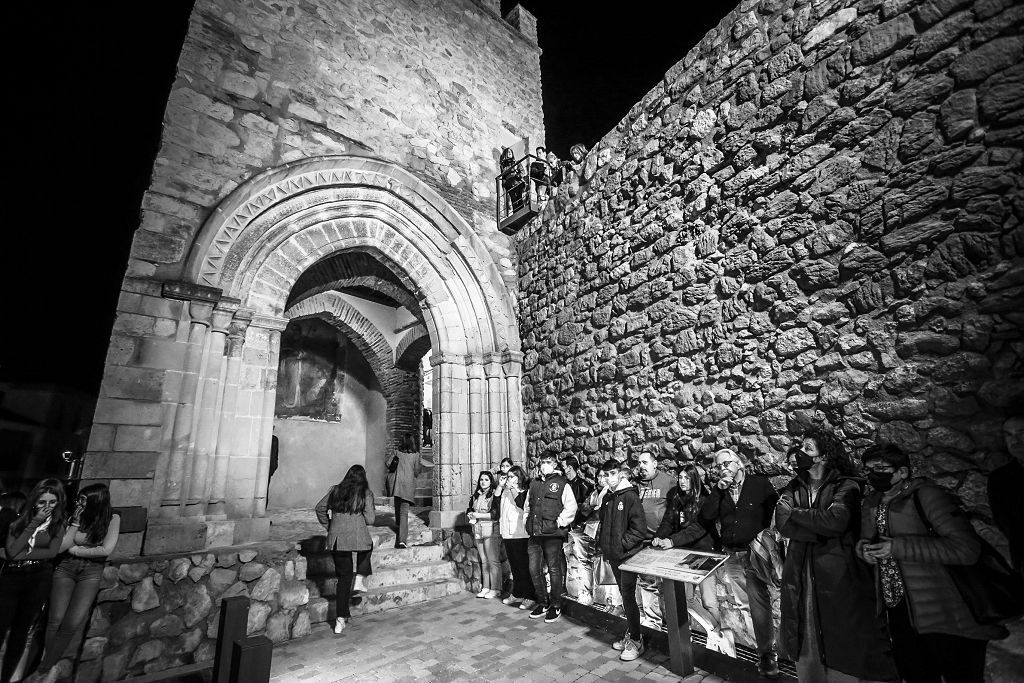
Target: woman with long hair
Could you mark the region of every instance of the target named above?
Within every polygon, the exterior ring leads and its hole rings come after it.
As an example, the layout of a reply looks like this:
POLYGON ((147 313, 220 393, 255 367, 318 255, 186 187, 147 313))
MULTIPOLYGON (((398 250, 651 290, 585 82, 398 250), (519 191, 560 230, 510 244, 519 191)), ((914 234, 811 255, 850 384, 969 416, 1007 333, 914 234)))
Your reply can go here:
POLYGON ((403 436, 399 447, 387 464, 390 478, 390 492, 393 497, 396 528, 396 537, 395 548, 407 549, 409 510, 415 499, 416 480, 423 468, 420 453, 410 432, 403 436))
POLYGON ((505 476, 505 484, 500 497, 499 528, 501 539, 511 571, 513 587, 509 596, 504 599, 502 603, 528 610, 532 609, 536 602, 535 592, 530 574, 527 548, 529 536, 525 529, 526 514, 524 509, 528 487, 529 479, 522 467, 513 465, 505 476))
POLYGON ((500 596, 502 585, 502 576, 500 554, 500 546, 501 538, 498 527, 495 523, 499 516, 500 495, 495 495, 496 483, 494 475, 489 471, 482 471, 478 477, 478 483, 467 510, 467 515, 474 528, 474 533, 481 565, 481 578, 482 588, 476 597, 490 599, 500 596))
POLYGON ((113 551, 119 538, 120 516, 113 513, 108 486, 100 482, 82 488, 77 497, 75 508, 61 546, 62 553, 54 573, 49 603, 44 655, 36 673, 39 681, 55 681, 59 672, 55 666, 77 632, 86 622, 102 581, 102 574, 108 557, 113 551))
POLYGON ((781 490, 776 509, 776 526, 779 532, 790 540, 783 568, 779 644, 796 664, 799 681, 889 681, 897 678, 884 623, 875 609, 874 581, 867 566, 855 557, 855 544, 860 536, 861 480, 854 478, 854 466, 839 442, 830 432, 817 429, 804 433, 800 443, 789 451, 789 464, 796 476, 781 490))
POLYGON ((7 645, 0 674, 0 682, 9 683, 22 656, 32 624, 49 596, 53 577, 53 565, 51 561, 59 552, 67 525, 66 496, 63 484, 57 479, 43 479, 33 488, 22 512, 10 527, 5 547, 6 560, 0 573, 0 642, 7 638, 7 645))
POLYGON ((371 558, 373 542, 368 529, 375 519, 374 497, 369 488, 364 467, 360 465, 353 465, 340 483, 332 487, 315 508, 318 520, 328 531, 326 549, 332 553, 337 578, 335 634, 341 634, 350 617, 350 604, 354 583, 352 553, 356 553, 356 574, 363 577, 372 575, 371 558))

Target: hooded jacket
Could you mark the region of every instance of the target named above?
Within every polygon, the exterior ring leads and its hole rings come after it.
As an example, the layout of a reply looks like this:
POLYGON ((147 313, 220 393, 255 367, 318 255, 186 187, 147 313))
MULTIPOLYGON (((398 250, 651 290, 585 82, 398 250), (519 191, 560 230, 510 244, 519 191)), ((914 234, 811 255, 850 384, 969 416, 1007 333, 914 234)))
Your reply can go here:
POLYGON ((875 610, 874 581, 869 567, 855 556, 855 544, 859 537, 861 493, 860 482, 832 471, 825 476, 814 503, 810 503, 810 491, 802 476, 795 477, 780 492, 780 501, 775 510, 777 530, 790 540, 783 570, 781 597, 780 647, 794 661, 800 656, 804 637, 818 638, 818 649, 827 667, 861 679, 876 680, 894 680, 897 676, 884 620, 875 610), (809 598, 816 613, 817 633, 809 633, 804 604, 809 598))
MULTIPOLYGON (((977 534, 955 498, 933 482, 923 477, 913 479, 889 504, 889 535, 892 539, 892 557, 897 560, 902 576, 912 625, 918 633, 943 633, 984 640, 1006 637, 1006 629, 997 625, 981 625, 975 621, 944 565, 973 565, 978 559, 982 550, 977 534), (925 522, 918 514, 913 501, 915 491, 926 515, 938 536, 930 536, 925 522)), ((869 541, 876 535, 876 514, 882 493, 872 492, 864 500, 860 533, 862 540, 869 541)), ((876 596, 879 614, 885 609, 877 568, 875 572, 876 596)), ((858 555, 863 558, 861 545, 857 546, 858 555)))
POLYGON ((635 487, 630 485, 606 494, 600 512, 600 525, 597 536, 602 555, 611 562, 622 562, 641 550, 645 541, 653 536, 648 530, 644 509, 635 487))

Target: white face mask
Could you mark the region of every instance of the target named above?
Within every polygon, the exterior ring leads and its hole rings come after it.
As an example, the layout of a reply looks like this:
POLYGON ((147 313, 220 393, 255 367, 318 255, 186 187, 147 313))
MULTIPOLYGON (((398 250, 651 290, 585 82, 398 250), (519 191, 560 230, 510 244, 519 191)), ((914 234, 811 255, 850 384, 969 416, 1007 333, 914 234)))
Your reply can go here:
POLYGON ((549 476, 554 470, 554 465, 549 462, 542 462, 539 466, 540 472, 545 476, 549 476))

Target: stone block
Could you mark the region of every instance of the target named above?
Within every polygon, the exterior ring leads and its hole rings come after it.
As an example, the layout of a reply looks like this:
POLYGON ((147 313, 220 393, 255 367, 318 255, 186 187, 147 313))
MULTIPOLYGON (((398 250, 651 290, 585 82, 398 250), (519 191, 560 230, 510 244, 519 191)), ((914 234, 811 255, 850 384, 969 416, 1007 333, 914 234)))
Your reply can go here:
POLYGON ((152 577, 147 576, 143 579, 133 588, 131 605, 134 612, 144 612, 155 608, 160 605, 160 600, 153 583, 152 577))
POLYGON ((278 612, 273 614, 267 619, 266 626, 266 635, 273 643, 281 643, 289 640, 291 633, 291 615, 285 612, 278 612))
POLYGON ((143 642, 136 650, 129 661, 128 666, 133 667, 157 658, 163 653, 165 647, 163 641, 154 640, 143 642))
POLYGON ((234 569, 222 568, 218 567, 213 569, 210 573, 209 580, 209 588, 212 595, 215 598, 219 597, 228 587, 235 583, 238 572, 234 569))
POLYGON ((139 532, 131 533, 125 532, 120 534, 116 546, 109 559, 114 561, 135 558, 142 554, 142 546, 145 534, 144 532, 139 532))
POLYGON ((159 618, 150 624, 150 635, 154 637, 172 637, 180 635, 184 630, 184 623, 181 617, 171 614, 159 618))
POLYGON ((870 64, 890 54, 913 38, 916 34, 913 20, 907 14, 902 14, 890 20, 873 27, 852 43, 850 55, 850 60, 855 65, 870 64))
POLYGON ((247 635, 250 635, 263 629, 272 610, 271 605, 265 602, 256 601, 250 604, 247 626, 247 635))
POLYGON ((135 355, 132 364, 136 367, 173 370, 179 369, 183 366, 185 354, 188 348, 186 342, 166 338, 146 337, 138 340, 135 355))
POLYGON ((109 398, 100 398, 97 402, 94 418, 94 423, 104 423, 120 425, 146 425, 157 426, 162 423, 163 413, 162 404, 154 402, 109 398))
POLYGON ((205 524, 200 522, 182 523, 171 524, 154 520, 149 526, 146 536, 144 551, 146 555, 154 555, 201 550, 205 547, 206 529, 205 524))
POLYGON ((309 590, 304 581, 286 581, 281 584, 278 598, 281 609, 288 609, 307 604, 309 599, 309 590))
POLYGON ((267 570, 251 589, 250 594, 253 600, 269 601, 276 595, 280 588, 281 582, 281 574, 275 569, 272 568, 267 570))
POLYGON ((295 619, 291 627, 291 638, 296 639, 304 637, 310 634, 312 626, 310 616, 307 610, 301 609, 296 612, 295 619))
POLYGON ((159 402, 162 398, 162 391, 165 371, 157 369, 128 367, 107 366, 101 388, 101 397, 133 399, 159 402))
POLYGON ((161 448, 162 428, 158 426, 121 425, 116 428, 112 450, 122 452, 159 452, 161 448))
POLYGON ((253 562, 249 562, 240 569, 239 578, 243 581, 252 581, 262 577, 266 570, 266 566, 260 563, 253 562))
POLYGON ((184 606, 183 614, 185 626, 191 628, 208 616, 213 606, 211 598, 206 586, 202 584, 198 584, 191 590, 184 606))
POLYGON ((311 623, 321 623, 327 620, 327 617, 329 604, 328 600, 322 597, 311 598, 308 604, 309 619, 311 623))

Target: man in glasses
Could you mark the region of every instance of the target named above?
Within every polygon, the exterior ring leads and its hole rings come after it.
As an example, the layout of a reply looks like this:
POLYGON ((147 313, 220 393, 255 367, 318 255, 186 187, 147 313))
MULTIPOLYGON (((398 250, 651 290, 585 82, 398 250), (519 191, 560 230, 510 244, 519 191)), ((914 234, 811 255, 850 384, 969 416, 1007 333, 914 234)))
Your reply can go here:
POLYGON ((722 551, 730 555, 723 568, 724 576, 736 585, 745 586, 759 658, 757 669, 762 676, 774 679, 780 676, 774 640, 774 626, 768 585, 755 571, 751 562, 750 544, 759 533, 769 526, 779 496, 767 478, 747 472, 746 462, 732 449, 723 449, 714 454, 713 467, 717 482, 700 511, 701 522, 708 527, 719 526, 722 551))

